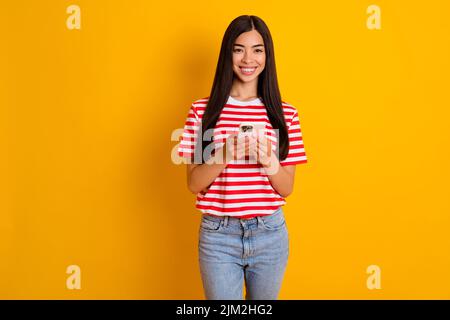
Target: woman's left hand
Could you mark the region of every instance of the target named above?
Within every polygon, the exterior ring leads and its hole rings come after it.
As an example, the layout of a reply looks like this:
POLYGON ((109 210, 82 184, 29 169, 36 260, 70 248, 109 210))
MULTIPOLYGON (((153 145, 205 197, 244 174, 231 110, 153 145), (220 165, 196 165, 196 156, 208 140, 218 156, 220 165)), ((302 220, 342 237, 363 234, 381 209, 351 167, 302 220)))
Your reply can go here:
POLYGON ((267 169, 271 169, 277 167, 279 164, 278 159, 275 154, 275 153, 272 149, 272 143, 270 139, 263 133, 253 133, 253 135, 256 139, 257 143, 256 142, 256 147, 251 150, 253 156, 261 165, 267 169))

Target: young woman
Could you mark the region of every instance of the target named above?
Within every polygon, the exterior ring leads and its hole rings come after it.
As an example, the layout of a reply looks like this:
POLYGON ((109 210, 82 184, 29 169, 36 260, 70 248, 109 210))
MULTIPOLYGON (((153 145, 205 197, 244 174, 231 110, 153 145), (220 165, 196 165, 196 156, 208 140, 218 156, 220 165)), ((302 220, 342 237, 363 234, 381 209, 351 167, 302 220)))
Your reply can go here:
POLYGON ((187 117, 178 151, 179 155, 189 159, 187 166, 187 182, 189 190, 197 195, 196 206, 202 213, 199 231, 199 261, 205 296, 209 299, 243 299, 243 281, 245 280, 246 299, 277 299, 288 258, 289 246, 288 232, 282 208, 293 189, 296 164, 307 163, 297 109, 281 99, 276 73, 273 42, 268 28, 262 20, 256 16, 242 15, 233 20, 225 32, 210 96, 193 102, 187 117), (239 134, 239 126, 242 122, 263 125, 265 129, 245 135, 239 134))

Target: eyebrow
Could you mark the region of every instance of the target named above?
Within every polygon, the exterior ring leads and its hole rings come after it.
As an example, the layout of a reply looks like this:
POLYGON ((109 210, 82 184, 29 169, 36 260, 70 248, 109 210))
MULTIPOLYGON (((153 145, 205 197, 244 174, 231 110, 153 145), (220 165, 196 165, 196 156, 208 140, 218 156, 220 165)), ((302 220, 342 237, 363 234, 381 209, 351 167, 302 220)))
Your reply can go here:
MULTIPOLYGON (((265 46, 262 44, 256 44, 258 45, 253 45, 252 48, 261 46, 265 46)), ((245 47, 244 45, 240 44, 234 44, 234 46, 245 47)))

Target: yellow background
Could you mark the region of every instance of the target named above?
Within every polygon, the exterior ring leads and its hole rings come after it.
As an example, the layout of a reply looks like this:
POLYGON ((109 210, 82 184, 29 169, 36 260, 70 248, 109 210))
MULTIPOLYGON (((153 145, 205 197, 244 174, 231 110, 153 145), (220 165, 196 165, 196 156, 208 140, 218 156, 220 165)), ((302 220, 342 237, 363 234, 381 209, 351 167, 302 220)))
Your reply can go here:
POLYGON ((186 187, 185 166, 172 164, 170 155, 177 142, 169 140, 173 129, 182 127, 192 101, 209 95, 223 34, 230 21, 243 13, 261 16, 272 32, 282 98, 298 109, 309 163, 297 166, 295 189, 284 207, 290 239, 290 257, 279 299, 450 299, 449 112, 450 2, 433 0, 418 4, 407 1, 136 1, 2 1, 0 5, 0 147, 0 298, 43 298, 204 299, 196 254, 200 213, 194 208, 195 198, 186 187), (81 290, 66 289, 66 267, 72 264, 81 266, 81 290), (366 8, 371 4, 380 5, 382 30, 368 30, 366 8), (66 8, 73 3, 81 7, 81 30, 68 30, 66 8), (381 290, 368 290, 366 268, 373 263, 381 268, 381 290))

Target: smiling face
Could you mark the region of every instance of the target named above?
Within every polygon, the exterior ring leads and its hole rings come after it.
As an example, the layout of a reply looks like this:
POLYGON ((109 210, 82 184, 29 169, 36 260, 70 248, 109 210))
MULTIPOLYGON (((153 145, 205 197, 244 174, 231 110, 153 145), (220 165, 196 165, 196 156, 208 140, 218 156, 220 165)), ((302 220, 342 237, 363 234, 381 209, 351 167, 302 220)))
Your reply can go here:
POLYGON ((242 33, 237 38, 233 46, 233 70, 235 75, 243 82, 250 82, 256 79, 263 70, 265 66, 266 55, 263 38, 256 30, 251 30, 251 31, 242 33))

